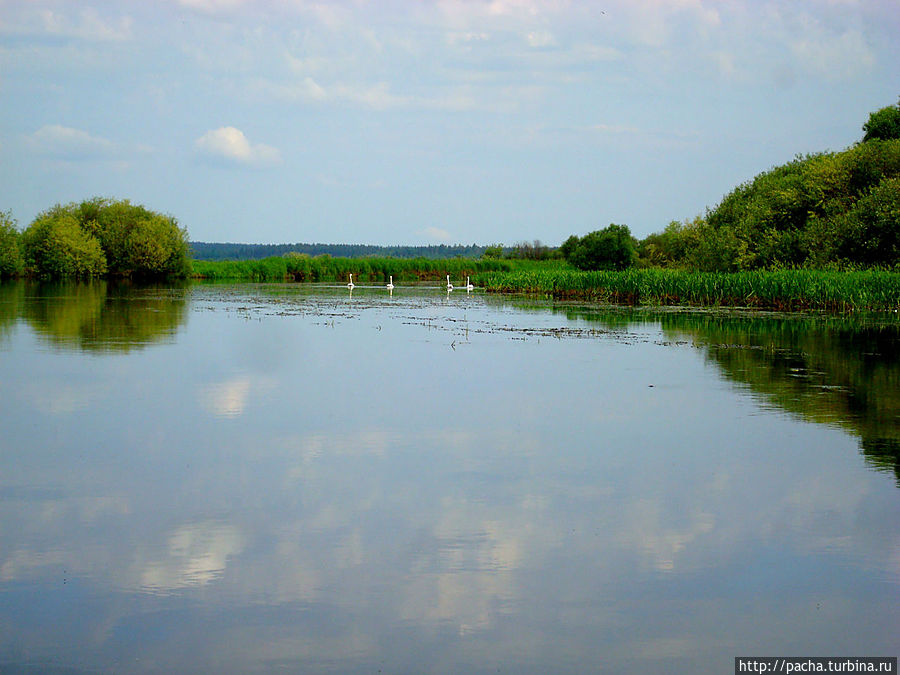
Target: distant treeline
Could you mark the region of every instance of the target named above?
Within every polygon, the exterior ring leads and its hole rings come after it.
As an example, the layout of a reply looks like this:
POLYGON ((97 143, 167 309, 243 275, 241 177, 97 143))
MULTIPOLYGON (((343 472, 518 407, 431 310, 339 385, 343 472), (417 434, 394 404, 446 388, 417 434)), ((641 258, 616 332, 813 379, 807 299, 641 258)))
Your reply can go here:
POLYGON ((382 246, 359 244, 324 244, 320 243, 260 244, 191 242, 190 246, 195 260, 206 261, 226 261, 256 260, 293 253, 305 254, 311 256, 327 255, 344 258, 391 257, 408 259, 415 258, 422 258, 434 260, 457 257, 478 258, 482 257, 488 247, 476 245, 382 246))

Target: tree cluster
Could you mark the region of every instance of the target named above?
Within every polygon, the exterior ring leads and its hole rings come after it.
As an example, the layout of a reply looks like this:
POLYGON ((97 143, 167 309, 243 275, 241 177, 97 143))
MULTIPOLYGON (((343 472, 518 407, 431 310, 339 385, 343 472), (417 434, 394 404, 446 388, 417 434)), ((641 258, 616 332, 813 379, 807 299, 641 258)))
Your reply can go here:
POLYGON ((707 215, 684 223, 673 222, 661 233, 653 234, 641 242, 640 255, 645 264, 682 267, 713 271, 727 271, 787 267, 894 267, 900 264, 900 104, 871 113, 861 142, 844 151, 803 156, 761 174, 734 189, 707 215))
POLYGON ((14 220, 9 212, 0 212, 0 278, 15 276, 21 273, 24 265, 20 249, 19 234, 14 220))
POLYGON ((43 212, 20 234, 7 222, 0 222, 0 274, 11 276, 22 272, 42 278, 94 277, 107 276, 141 278, 184 277, 190 273, 190 252, 187 233, 173 217, 157 213, 128 201, 95 198, 77 204, 57 205, 43 212))
POLYGON ((580 238, 575 235, 570 236, 560 247, 559 251, 566 261, 581 270, 621 270, 633 266, 637 260, 637 242, 626 225, 611 224, 605 228, 592 232, 580 238))
POLYGON ((554 248, 544 245, 538 238, 532 242, 523 241, 518 243, 514 246, 506 253, 505 257, 509 259, 534 260, 548 260, 556 257, 554 248))

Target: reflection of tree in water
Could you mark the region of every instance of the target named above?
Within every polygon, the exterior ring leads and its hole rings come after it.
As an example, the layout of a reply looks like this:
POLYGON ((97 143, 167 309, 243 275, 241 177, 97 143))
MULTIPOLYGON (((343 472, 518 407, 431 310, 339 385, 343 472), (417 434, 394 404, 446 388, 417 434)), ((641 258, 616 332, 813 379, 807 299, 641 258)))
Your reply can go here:
POLYGON ((70 283, 42 284, 29 287, 21 306, 24 317, 35 331, 56 345, 77 347, 89 351, 128 351, 170 338, 185 320, 187 305, 184 290, 176 287, 137 287, 126 284, 111 284, 99 281, 91 283, 70 283))
POLYGON ((662 314, 661 319, 664 330, 689 335, 732 380, 746 384, 750 389, 778 407, 812 421, 840 426, 859 436, 863 453, 870 464, 879 469, 894 471, 900 486, 900 333, 900 323, 883 324, 839 318, 807 317, 755 318, 706 315, 662 314))
POLYGON ((868 463, 877 469, 894 473, 900 487, 900 325, 897 321, 808 315, 754 315, 719 312, 692 311, 688 312, 614 308, 606 310, 559 307, 570 318, 600 323, 609 331, 620 330, 624 324, 659 323, 673 341, 690 340, 704 351, 730 379, 743 384, 770 404, 811 421, 842 427, 859 437, 861 449, 868 463))
POLYGON ((20 315, 22 302, 24 297, 24 284, 14 281, 0 282, 0 340, 12 329, 20 315))

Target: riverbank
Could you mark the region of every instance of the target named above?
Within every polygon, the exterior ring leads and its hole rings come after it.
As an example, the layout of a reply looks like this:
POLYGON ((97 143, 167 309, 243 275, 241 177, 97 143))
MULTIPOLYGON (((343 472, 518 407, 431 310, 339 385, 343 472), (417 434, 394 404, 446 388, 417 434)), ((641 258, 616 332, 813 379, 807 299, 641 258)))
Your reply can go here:
POLYGON ((732 273, 691 271, 656 268, 632 269, 621 271, 577 271, 562 263, 501 259, 404 259, 387 257, 354 259, 325 256, 288 255, 242 261, 193 261, 192 277, 197 280, 263 282, 347 282, 351 273, 356 283, 386 283, 392 276, 395 283, 430 281, 443 281, 448 274, 455 285, 462 285, 469 276, 478 287, 490 292, 535 294, 560 299, 572 299, 631 305, 680 305, 749 307, 787 311, 807 310, 844 311, 900 311, 900 273, 874 270, 849 272, 806 270, 749 271, 732 273))
POLYGON ((567 269, 538 269, 484 274, 477 276, 477 284, 489 292, 538 294, 560 299, 579 299, 620 304, 731 306, 786 310, 806 310, 850 311, 857 310, 896 311, 900 308, 900 273, 881 271, 841 272, 806 270, 751 271, 734 273, 697 272, 661 269, 631 269, 623 271, 597 271, 585 272, 567 269))

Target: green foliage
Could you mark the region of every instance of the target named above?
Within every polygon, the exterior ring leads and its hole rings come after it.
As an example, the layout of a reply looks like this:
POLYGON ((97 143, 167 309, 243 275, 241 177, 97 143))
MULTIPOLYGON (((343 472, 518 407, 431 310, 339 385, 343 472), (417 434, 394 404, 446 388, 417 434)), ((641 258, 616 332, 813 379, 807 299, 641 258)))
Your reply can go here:
POLYGON ((232 261, 193 261, 193 276, 198 279, 279 282, 284 281, 339 282, 346 283, 352 272, 355 283, 386 283, 391 275, 398 282, 442 281, 448 274, 454 279, 464 280, 465 277, 488 271, 508 270, 528 265, 548 264, 529 261, 515 261, 484 258, 478 260, 466 258, 432 259, 423 258, 411 259, 383 257, 361 258, 345 258, 326 255, 311 257, 304 254, 290 253, 284 256, 271 257, 260 260, 232 261))
POLYGON ((511 259, 532 260, 549 260, 555 257, 555 251, 538 240, 531 242, 519 242, 509 251, 506 257, 511 259))
POLYGON ((651 234, 639 243, 638 250, 639 264, 644 267, 652 266, 661 267, 702 267, 695 260, 700 244, 702 229, 705 225, 705 221, 698 216, 694 221, 681 223, 673 221, 660 233, 651 234))
POLYGON ((900 100, 897 105, 883 108, 870 114, 868 121, 863 126, 864 133, 863 141, 900 139, 900 100))
POLYGON ((900 175, 880 182, 859 199, 840 221, 840 232, 843 236, 839 240, 837 253, 839 258, 858 262, 869 266, 895 264, 900 260, 900 175))
POLYGON ((662 233, 652 235, 641 243, 640 252, 643 263, 710 271, 728 271, 806 267, 810 268, 875 266, 894 267, 899 261, 900 220, 896 216, 900 170, 900 140, 872 140, 839 153, 825 153, 798 158, 787 164, 777 167, 734 189, 707 216, 682 225, 673 223, 662 233))
POLYGON ((477 283, 488 291, 536 293, 562 299, 584 299, 625 304, 674 304, 739 306, 787 310, 800 309, 845 310, 859 309, 895 311, 900 308, 900 274, 882 271, 835 272, 807 270, 752 271, 733 273, 656 269, 632 269, 621 271, 583 271, 547 268, 478 275, 477 283))
POLYGON ((485 248, 482 257, 488 259, 500 259, 503 254, 503 248, 502 244, 495 244, 485 248))
POLYGON ((0 212, 0 278, 19 275, 24 267, 19 242, 19 234, 14 220, 10 212, 0 212))
POLYGON ((98 240, 91 234, 82 229, 76 216, 58 207, 40 215, 25 231, 22 236, 25 265, 39 276, 48 278, 89 277, 101 276, 107 271, 106 260, 98 240))
POLYGON ((163 277, 186 277, 191 270, 187 231, 179 227, 175 219, 132 204, 128 200, 118 201, 95 197, 79 204, 58 205, 39 215, 22 236, 26 245, 26 259, 33 272, 43 277, 99 276, 108 273, 115 276, 144 278, 163 277))
POLYGON ((574 235, 565 241, 561 248, 566 259, 569 263, 581 270, 621 270, 633 266, 637 259, 637 247, 628 227, 624 225, 611 224, 604 229, 592 232, 579 239, 573 240, 574 235))
POLYGON ((900 485, 900 425, 895 424, 900 412, 900 355, 895 346, 900 338, 900 322, 866 315, 860 317, 826 316, 816 313, 777 316, 708 312, 663 312, 656 316, 669 340, 688 340, 720 367, 730 380, 742 383, 773 405, 813 422, 844 428, 858 437, 867 461, 874 469, 894 473, 900 485), (744 349, 732 349, 732 345, 743 345, 744 349))
POLYGON ((679 267, 704 271, 728 271, 795 268, 856 269, 863 267, 898 268, 900 264, 900 220, 897 216, 900 170, 900 104, 873 113, 865 126, 866 140, 842 152, 797 156, 793 161, 773 168, 734 188, 712 211, 688 224, 671 223, 664 232, 650 235, 639 246, 640 263, 644 266, 679 267))
POLYGON ((580 242, 580 238, 578 236, 573 234, 564 241, 558 249, 563 258, 568 261, 571 257, 580 242))
MULTIPOLYGON (((18 291, 23 298, 16 308, 16 317, 24 318, 38 336, 52 344, 97 352, 126 352, 169 339, 187 317, 187 295, 174 285, 167 286, 164 294, 155 286, 137 286, 127 283, 111 283, 104 280, 93 280, 89 282, 79 281, 21 282, 0 285, 0 308, 9 297, 5 290, 18 291)), ((0 311, 0 332, 4 316, 0 311)))

